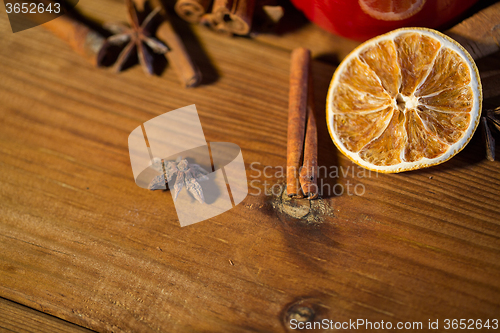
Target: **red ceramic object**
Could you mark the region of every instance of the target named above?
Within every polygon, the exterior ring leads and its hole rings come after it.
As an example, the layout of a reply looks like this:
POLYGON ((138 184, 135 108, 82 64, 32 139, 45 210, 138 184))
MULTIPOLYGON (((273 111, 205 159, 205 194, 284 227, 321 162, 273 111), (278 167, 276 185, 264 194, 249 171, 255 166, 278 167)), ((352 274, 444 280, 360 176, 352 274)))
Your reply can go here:
POLYGON ((437 28, 455 19, 479 0, 291 0, 294 5, 303 12, 312 21, 327 31, 349 38, 362 41, 395 29, 403 27, 422 27, 437 28), (399 12, 393 15, 392 12, 399 12))

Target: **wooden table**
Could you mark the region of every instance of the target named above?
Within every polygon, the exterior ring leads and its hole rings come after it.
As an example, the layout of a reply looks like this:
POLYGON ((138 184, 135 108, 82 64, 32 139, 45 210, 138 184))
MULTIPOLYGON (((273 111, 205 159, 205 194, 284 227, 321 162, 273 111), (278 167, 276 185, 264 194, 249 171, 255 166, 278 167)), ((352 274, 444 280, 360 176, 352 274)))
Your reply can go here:
MULTIPOLYGON (((5 14, 0 17, 0 298, 0 330, 62 332, 85 331, 80 326, 104 332, 288 332, 286 321, 291 318, 322 320, 344 321, 363 319, 373 322, 422 322, 426 329, 429 321, 439 320, 439 331, 444 331, 444 319, 500 319, 500 163, 486 161, 480 130, 462 152, 445 164, 425 170, 391 175, 364 174, 335 149, 323 121, 327 87, 336 66, 330 60, 343 58, 357 43, 334 37, 309 24, 279 36, 259 36, 254 39, 228 38, 199 27, 180 26, 186 41, 204 75, 203 85, 194 89, 181 88, 174 72, 168 65, 160 77, 147 77, 137 65, 117 75, 109 69, 95 69, 79 57, 64 43, 40 27, 12 34, 5 14), (233 142, 241 147, 249 180, 267 181, 271 185, 284 182, 278 170, 285 165, 289 67, 290 49, 302 45, 313 49, 315 97, 319 115, 319 164, 328 168, 338 167, 339 175, 325 180, 328 185, 358 186, 357 194, 330 195, 314 203, 310 215, 303 220, 287 216, 305 207, 288 207, 279 197, 262 193, 252 186, 248 197, 232 211, 181 229, 169 194, 147 191, 134 184, 126 141, 131 130, 153 117, 190 104, 196 104, 207 141, 233 142), (271 179, 258 174, 267 166, 271 179)), ((100 21, 125 20, 123 1, 81 0, 77 8, 100 21)), ((486 106, 499 106, 500 94, 498 77, 500 54, 496 54, 478 62, 487 94, 486 106)))

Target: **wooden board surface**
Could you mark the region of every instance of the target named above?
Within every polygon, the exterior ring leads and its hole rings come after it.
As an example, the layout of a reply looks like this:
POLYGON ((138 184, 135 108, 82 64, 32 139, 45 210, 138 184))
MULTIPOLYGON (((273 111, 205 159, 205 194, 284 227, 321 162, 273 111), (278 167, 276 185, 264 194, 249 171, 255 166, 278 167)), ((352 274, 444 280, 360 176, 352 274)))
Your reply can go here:
POLYGON ((2 298, 0 298, 0 332, 9 332, 58 333, 70 332, 89 333, 93 331, 81 327, 60 319, 32 309, 2 298))
MULTIPOLYGON (((138 66, 117 75, 110 70, 94 69, 56 38, 40 27, 12 35, 5 14, 0 20, 0 296, 88 328, 108 332, 287 332, 285 321, 300 304, 316 311, 316 320, 346 321, 360 319, 389 322, 423 322, 440 320, 442 332, 444 319, 500 319, 500 163, 486 161, 480 131, 462 153, 443 165, 426 170, 394 175, 368 174, 353 165, 334 148, 324 122, 325 95, 335 66, 319 61, 314 62, 315 97, 319 115, 320 164, 330 172, 323 182, 338 191, 313 205, 314 219, 301 220, 288 217, 279 198, 262 193, 264 181, 271 185, 283 182, 278 170, 285 165, 289 62, 289 49, 298 43, 298 30, 276 43, 263 39, 226 38, 201 28, 183 32, 195 39, 189 43, 205 76, 204 86, 194 89, 182 89, 170 67, 159 77, 146 77, 138 66), (232 211, 181 229, 169 194, 144 190, 134 184, 126 141, 131 130, 155 116, 193 103, 197 106, 207 141, 230 141, 241 146, 249 181, 258 180, 262 186, 251 186, 249 196, 232 211), (356 186, 359 195, 338 192, 356 186)), ((122 21, 126 15, 122 1, 85 0, 78 7, 102 21, 122 21)), ((482 73, 487 74, 488 106, 498 105, 500 95, 493 85, 498 84, 499 57, 498 53, 478 63, 482 73)), ((346 42, 331 49, 345 50, 354 46, 346 42)), ((315 28, 306 27, 313 36, 325 36, 315 28)))

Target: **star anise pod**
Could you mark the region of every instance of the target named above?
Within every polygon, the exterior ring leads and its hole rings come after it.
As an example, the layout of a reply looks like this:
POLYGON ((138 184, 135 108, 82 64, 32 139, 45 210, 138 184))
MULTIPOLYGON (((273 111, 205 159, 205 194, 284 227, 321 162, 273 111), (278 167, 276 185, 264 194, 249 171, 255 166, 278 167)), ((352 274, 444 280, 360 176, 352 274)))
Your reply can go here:
POLYGON ((481 122, 483 131, 483 135, 486 142, 486 155, 488 160, 493 161, 495 160, 495 139, 491 132, 491 126, 500 132, 500 106, 494 109, 485 110, 485 114, 481 116, 481 122))
POLYGON ((130 27, 120 23, 108 23, 104 25, 110 31, 115 34, 107 39, 107 43, 111 45, 121 45, 126 44, 116 60, 115 69, 117 72, 121 71, 132 55, 136 52, 140 63, 147 74, 153 74, 153 62, 154 58, 151 50, 156 53, 163 54, 170 50, 167 46, 153 36, 152 28, 153 28, 154 19, 162 8, 158 7, 149 13, 141 23, 139 17, 145 15, 139 15, 145 13, 139 13, 132 0, 126 0, 127 11, 130 23, 130 27))
POLYGON ((175 176, 174 191, 174 202, 177 198, 179 193, 185 185, 189 193, 191 193, 196 200, 201 203, 205 203, 202 188, 199 182, 210 179, 207 177, 208 172, 197 164, 191 164, 185 159, 178 157, 176 161, 166 161, 157 159, 152 165, 153 169, 162 173, 161 175, 155 177, 150 183, 148 188, 151 190, 166 189, 166 184, 172 181, 175 176))

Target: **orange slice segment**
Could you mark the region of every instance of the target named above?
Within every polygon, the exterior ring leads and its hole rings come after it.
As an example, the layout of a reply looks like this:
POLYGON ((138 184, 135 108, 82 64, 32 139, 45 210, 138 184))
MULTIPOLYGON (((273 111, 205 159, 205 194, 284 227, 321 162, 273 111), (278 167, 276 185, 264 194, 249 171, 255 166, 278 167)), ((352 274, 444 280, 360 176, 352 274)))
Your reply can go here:
POLYGON ((365 42, 348 55, 336 70, 330 85, 327 101, 327 122, 332 139, 341 152, 363 167, 381 172, 398 172, 417 169, 442 163, 458 153, 470 140, 479 122, 482 99, 481 85, 477 68, 469 54, 455 41, 436 31, 423 28, 406 28, 399 29, 365 42))
POLYGON ((382 166, 389 166, 401 163, 401 157, 405 142, 404 137, 404 115, 398 110, 394 110, 392 118, 387 126, 380 136, 374 139, 361 149, 358 156, 363 160, 375 165, 382 166))
POLYGON ((435 57, 440 47, 439 41, 426 35, 408 32, 397 36, 394 40, 396 46, 398 57, 398 64, 394 66, 398 66, 401 68, 402 76, 402 81, 400 91, 403 94, 409 96, 413 94, 418 84, 421 83, 425 76, 429 73, 429 69, 434 66, 432 61, 435 57))
POLYGON ((394 108, 391 106, 380 111, 376 111, 367 113, 352 113, 338 114, 334 115, 335 119, 335 131, 339 134, 339 138, 344 145, 351 151, 359 151, 371 141, 381 135, 392 118, 394 108))
POLYGON ((360 54, 359 58, 369 66, 380 80, 383 87, 393 99, 398 94, 401 83, 401 74, 400 67, 396 65, 398 60, 397 53, 394 43, 391 41, 382 41, 379 43, 368 47, 362 52, 360 54))

